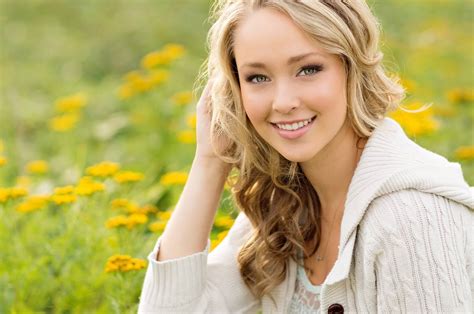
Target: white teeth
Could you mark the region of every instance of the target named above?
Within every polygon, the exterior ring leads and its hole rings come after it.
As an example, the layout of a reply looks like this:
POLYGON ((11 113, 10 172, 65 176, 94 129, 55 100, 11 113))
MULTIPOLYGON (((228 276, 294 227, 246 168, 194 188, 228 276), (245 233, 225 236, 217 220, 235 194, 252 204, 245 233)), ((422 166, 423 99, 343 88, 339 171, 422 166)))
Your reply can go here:
POLYGON ((278 128, 286 130, 296 130, 305 126, 311 122, 312 118, 306 120, 295 123, 297 122, 290 124, 275 124, 279 127, 278 128))

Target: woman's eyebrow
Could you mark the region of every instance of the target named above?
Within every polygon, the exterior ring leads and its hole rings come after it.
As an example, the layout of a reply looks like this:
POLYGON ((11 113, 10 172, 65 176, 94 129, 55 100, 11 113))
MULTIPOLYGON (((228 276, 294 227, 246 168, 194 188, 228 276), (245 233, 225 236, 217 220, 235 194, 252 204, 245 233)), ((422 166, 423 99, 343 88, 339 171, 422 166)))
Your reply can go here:
MULTIPOLYGON (((295 56, 289 58, 287 62, 287 65, 290 65, 303 59, 311 55, 317 55, 322 56, 320 53, 316 52, 310 52, 308 53, 307 53, 295 56)), ((250 62, 252 63, 247 63, 243 64, 240 68, 241 69, 245 67, 262 68, 266 68, 266 66, 264 63, 258 62, 250 62)))

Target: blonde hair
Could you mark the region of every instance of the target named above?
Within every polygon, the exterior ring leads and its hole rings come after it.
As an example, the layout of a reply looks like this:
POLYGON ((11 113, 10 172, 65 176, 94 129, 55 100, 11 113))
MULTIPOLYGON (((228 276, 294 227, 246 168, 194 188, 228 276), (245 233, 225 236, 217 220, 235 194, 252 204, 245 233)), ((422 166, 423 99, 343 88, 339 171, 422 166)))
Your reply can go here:
POLYGON ((297 163, 288 161, 262 139, 255 130, 246 115, 240 97, 240 88, 233 46, 235 29, 248 14, 261 8, 271 8, 279 10, 288 16, 305 32, 310 35, 328 52, 339 56, 343 62, 347 77, 348 118, 358 137, 369 137, 386 113, 396 108, 404 97, 404 90, 398 83, 398 79, 388 77, 382 64, 383 55, 379 49, 379 24, 364 1, 301 0, 297 1, 273 0, 216 0, 211 11, 211 17, 214 21, 209 31, 207 40, 209 55, 205 63, 206 67, 200 75, 201 80, 206 76, 214 81, 210 95, 212 116, 211 127, 211 140, 217 155, 223 160, 233 164, 239 172, 232 186, 233 197, 239 209, 245 213, 253 226, 253 236, 239 249, 238 258, 242 278, 256 298, 261 298, 285 279, 289 258, 302 265, 297 253, 299 249, 305 253, 305 257, 313 255, 319 247, 321 231, 319 198, 297 163), (223 136, 228 139, 228 146, 217 148, 216 139, 223 136), (314 244, 312 252, 307 256, 304 246, 309 243, 314 244))

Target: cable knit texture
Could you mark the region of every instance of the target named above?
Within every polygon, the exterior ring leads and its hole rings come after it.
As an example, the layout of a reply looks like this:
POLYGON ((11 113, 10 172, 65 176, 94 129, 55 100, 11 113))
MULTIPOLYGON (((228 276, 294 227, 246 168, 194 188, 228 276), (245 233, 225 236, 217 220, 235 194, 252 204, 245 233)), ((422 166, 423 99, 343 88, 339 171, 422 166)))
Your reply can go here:
MULTIPOLYGON (((472 313, 474 294, 474 190, 465 181, 459 164, 450 162, 443 157, 421 147, 407 137, 399 125, 392 119, 384 118, 367 142, 349 187, 341 228, 338 258, 321 288, 320 301, 321 313, 327 313, 331 305, 338 304, 343 307, 345 313, 472 313)), ((139 306, 139 313, 258 313, 287 313, 295 290, 297 264, 289 259, 286 278, 271 292, 276 304, 267 295, 260 299, 255 299, 242 280, 236 258, 240 248, 252 231, 252 226, 244 214, 240 213, 227 236, 216 249, 209 253, 210 240, 204 251, 176 259, 159 262, 155 260, 161 241, 159 237, 152 252, 148 256, 149 263, 143 285, 139 306)))

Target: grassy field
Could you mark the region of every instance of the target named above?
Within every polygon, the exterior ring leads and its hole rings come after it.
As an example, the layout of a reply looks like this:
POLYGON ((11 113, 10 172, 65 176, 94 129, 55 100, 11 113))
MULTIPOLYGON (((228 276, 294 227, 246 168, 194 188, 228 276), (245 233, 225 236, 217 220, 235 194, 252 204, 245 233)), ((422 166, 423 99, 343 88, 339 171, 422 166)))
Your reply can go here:
MULTIPOLYGON (((191 93, 200 65, 206 57, 205 38, 209 25, 207 17, 211 1, 197 0, 118 0, 78 1, 0 0, 0 257, 0 313, 135 313, 146 266, 146 257, 163 229, 184 184, 194 152, 195 99, 191 93)), ((432 104, 428 110, 415 114, 397 112, 393 114, 413 139, 421 145, 453 161, 461 163, 466 180, 474 186, 473 28, 474 6, 472 1, 450 0, 371 0, 371 4, 383 26, 383 49, 386 67, 394 74, 401 77, 408 92, 404 105, 409 108, 432 104)), ((214 247, 225 236, 236 215, 226 188, 211 237, 214 247)))

